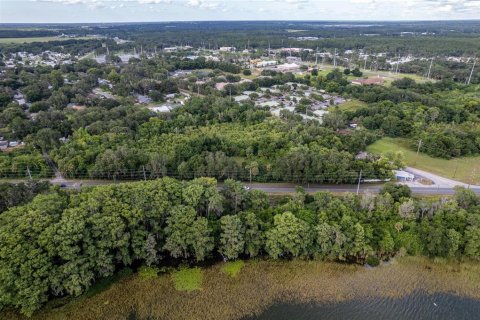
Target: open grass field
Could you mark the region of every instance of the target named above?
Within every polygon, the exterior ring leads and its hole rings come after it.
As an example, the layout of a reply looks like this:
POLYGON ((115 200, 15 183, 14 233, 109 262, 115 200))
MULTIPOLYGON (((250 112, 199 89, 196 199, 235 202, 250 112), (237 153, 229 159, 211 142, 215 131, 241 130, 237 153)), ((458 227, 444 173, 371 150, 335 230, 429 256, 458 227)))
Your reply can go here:
POLYGON ((76 40, 86 40, 95 39, 91 37, 64 38, 54 37, 32 37, 30 38, 0 38, 0 44, 16 44, 27 43, 38 42, 59 41, 63 41, 75 39, 76 40))
POLYGON ((465 183, 480 184, 480 156, 470 157, 465 157, 447 160, 447 159, 436 158, 420 153, 417 158, 416 150, 413 150, 408 147, 409 142, 405 139, 395 138, 384 138, 367 147, 367 151, 374 153, 381 154, 388 152, 392 152, 400 151, 404 154, 407 165, 416 168, 423 170, 448 178, 460 181, 465 183), (472 172, 476 172, 476 176, 472 177, 472 172))
POLYGON ((51 301, 44 309, 27 318, 12 311, 0 312, 0 319, 19 320, 38 320, 42 319, 55 320, 138 319, 203 320, 240 319, 260 313, 274 303, 280 301, 288 303, 335 303, 356 299, 379 297, 399 298, 417 291, 431 292, 444 292, 479 299, 480 295, 478 284, 480 280, 480 264, 472 262, 450 262, 441 259, 431 260, 419 257, 395 258, 391 263, 371 269, 358 265, 299 260, 287 261, 277 261, 253 260, 246 261, 235 277, 224 272, 225 263, 219 263, 209 267, 181 269, 146 279, 138 274, 126 274, 116 281, 96 291, 94 295, 84 295, 74 298, 64 298, 51 301))
POLYGON ((353 100, 347 101, 339 105, 340 110, 349 111, 354 111, 360 108, 367 106, 367 103, 361 101, 356 99, 351 99, 353 100))
MULTIPOLYGON (((375 77, 380 76, 385 77, 385 83, 388 85, 395 80, 401 79, 405 77, 410 78, 414 80, 419 83, 423 83, 428 81, 423 77, 415 74, 399 73, 395 73, 387 71, 373 71, 360 69, 363 73, 363 77, 375 77)), ((319 75, 326 76, 330 71, 334 69, 333 65, 325 64, 319 64, 319 75)), ((351 75, 346 78, 351 81, 357 79, 357 77, 351 75)), ((342 67, 337 67, 342 71, 345 69, 342 67)), ((434 82, 436 80, 427 80, 434 82)), ((313 64, 310 65, 313 66, 313 64)))

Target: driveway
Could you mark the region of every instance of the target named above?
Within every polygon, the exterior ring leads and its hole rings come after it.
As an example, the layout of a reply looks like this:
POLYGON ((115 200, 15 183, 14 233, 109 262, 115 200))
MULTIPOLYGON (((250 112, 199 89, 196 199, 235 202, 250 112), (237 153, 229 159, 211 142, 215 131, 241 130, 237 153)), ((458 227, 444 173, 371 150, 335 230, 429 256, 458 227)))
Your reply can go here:
POLYGON ((433 183, 433 185, 425 185, 418 182, 408 182, 402 183, 412 187, 416 187, 420 188, 421 187, 430 188, 434 187, 443 188, 453 188, 456 186, 471 187, 480 188, 480 186, 471 185, 461 182, 443 177, 434 174, 429 172, 410 167, 406 167, 405 170, 406 171, 413 174, 417 177, 422 177, 431 180, 433 183))

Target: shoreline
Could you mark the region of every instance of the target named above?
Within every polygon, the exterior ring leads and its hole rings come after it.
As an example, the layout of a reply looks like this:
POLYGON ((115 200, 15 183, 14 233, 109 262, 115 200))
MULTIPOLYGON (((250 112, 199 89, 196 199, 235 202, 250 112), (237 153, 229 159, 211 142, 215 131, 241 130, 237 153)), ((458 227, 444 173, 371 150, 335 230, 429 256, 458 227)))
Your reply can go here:
POLYGON ((202 268, 203 280, 200 290, 186 292, 176 291, 170 274, 162 274, 157 277, 145 279, 137 273, 115 282, 108 288, 92 296, 84 295, 69 300, 65 305, 54 308, 59 303, 59 299, 51 301, 42 310, 27 318, 15 312, 4 312, 3 316, 9 319, 115 319, 134 317, 134 319, 158 318, 163 319, 243 319, 260 314, 276 303, 302 304, 307 303, 334 303, 357 299, 382 297, 397 298, 419 291, 429 294, 438 293, 446 293, 480 300, 480 264, 473 262, 450 262, 419 257, 406 257, 396 259, 390 264, 369 269, 359 265, 297 260, 289 261, 255 260, 247 261, 236 277, 232 277, 222 272, 223 262, 210 267, 202 268))

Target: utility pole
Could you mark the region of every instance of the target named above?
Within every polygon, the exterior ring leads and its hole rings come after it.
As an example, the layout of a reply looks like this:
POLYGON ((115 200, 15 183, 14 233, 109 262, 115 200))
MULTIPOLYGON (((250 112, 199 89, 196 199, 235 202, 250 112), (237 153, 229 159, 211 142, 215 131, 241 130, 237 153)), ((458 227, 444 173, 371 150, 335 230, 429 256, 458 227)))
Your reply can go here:
POLYGON ((417 151, 415 162, 415 164, 417 164, 417 160, 418 160, 419 153, 422 143, 422 139, 420 139, 419 142, 418 146, 417 151))
POLYGON ((334 56, 334 68, 336 68, 336 60, 337 50, 335 47, 334 56))
POLYGON ((315 57, 316 58, 315 61, 316 66, 318 67, 318 47, 317 45, 315 57))
POLYGON ((362 175, 363 169, 361 169, 359 175, 358 183, 357 188, 357 193, 356 191, 357 196, 359 194, 360 186, 362 175))
POLYGON ((366 70, 367 61, 368 57, 368 55, 365 55, 364 64, 364 68, 362 69, 366 70))
POLYGON ((467 84, 469 85, 471 81, 474 71, 474 69, 476 64, 476 60, 475 58, 474 63, 472 67, 471 72, 469 76, 467 84))
POLYGON ((430 64, 427 76, 427 79, 430 79, 431 71, 433 63, 433 59, 434 60, 432 57, 430 64))
POLYGON ((455 178, 459 164, 459 160, 457 158, 456 163, 456 165, 454 173, 453 178, 455 178))
POLYGON ((27 165, 27 173, 29 177, 30 180, 32 180, 32 176, 29 168, 27 165))
POLYGON ((142 166, 143 171, 143 175, 145 182, 147 180, 145 168, 145 166, 142 166))
POLYGON ((471 183, 469 183, 467 188, 469 189, 471 184, 475 185, 473 184, 475 184, 475 180, 474 180, 476 173, 476 168, 473 168, 471 176, 471 183))

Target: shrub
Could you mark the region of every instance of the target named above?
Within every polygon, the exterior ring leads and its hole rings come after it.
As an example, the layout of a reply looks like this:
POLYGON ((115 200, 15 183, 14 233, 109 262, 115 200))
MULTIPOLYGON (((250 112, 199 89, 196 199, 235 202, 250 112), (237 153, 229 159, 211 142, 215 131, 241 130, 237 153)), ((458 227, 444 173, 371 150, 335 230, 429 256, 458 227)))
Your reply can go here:
POLYGON ((380 259, 376 256, 369 256, 367 259, 367 264, 373 267, 375 267, 379 265, 380 263, 380 259))

